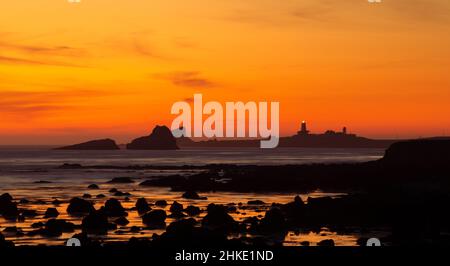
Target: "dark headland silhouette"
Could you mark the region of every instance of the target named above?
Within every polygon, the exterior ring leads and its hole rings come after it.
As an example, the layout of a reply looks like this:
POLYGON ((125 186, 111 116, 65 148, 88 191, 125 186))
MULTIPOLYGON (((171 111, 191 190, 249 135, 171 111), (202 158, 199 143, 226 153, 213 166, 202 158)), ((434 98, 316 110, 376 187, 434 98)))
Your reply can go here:
MULTIPOLYGON (((393 143, 400 140, 376 140, 358 136, 355 134, 349 134, 345 126, 341 132, 332 131, 334 130, 328 130, 322 134, 312 134, 307 128, 307 123, 303 120, 300 131, 295 135, 287 137, 281 137, 279 143, 278 147, 294 147, 317 148, 387 148, 393 143)), ((260 147, 260 140, 251 139, 253 140, 218 140, 194 141, 189 138, 181 138, 177 140, 177 142, 180 148, 211 147, 260 147)))
MULTIPOLYGON (((130 143, 126 145, 126 149, 135 150, 173 150, 189 148, 225 148, 229 147, 246 148, 260 148, 260 139, 210 140, 195 141, 190 138, 184 137, 176 139, 168 127, 164 126, 156 126, 150 135, 135 139, 130 143)), ((316 148, 380 148, 385 149, 398 140, 379 140, 367 138, 348 133, 346 127, 340 132, 329 130, 322 134, 312 134, 307 128, 306 122, 302 122, 300 131, 296 135, 280 138, 279 147, 293 147, 316 148)), ((64 147, 58 149, 73 150, 116 150, 118 147, 113 140, 107 139, 105 140, 97 140, 64 147)))
POLYGON ((169 128, 165 126, 156 126, 153 130, 151 134, 148 136, 141 137, 133 140, 131 143, 127 144, 126 148, 133 150, 174 150, 178 149, 176 138, 172 134, 169 128))
POLYGON ((114 140, 110 139, 102 139, 100 140, 94 140, 78 144, 62 147, 56 149, 60 150, 117 150, 120 148, 119 147, 114 140))

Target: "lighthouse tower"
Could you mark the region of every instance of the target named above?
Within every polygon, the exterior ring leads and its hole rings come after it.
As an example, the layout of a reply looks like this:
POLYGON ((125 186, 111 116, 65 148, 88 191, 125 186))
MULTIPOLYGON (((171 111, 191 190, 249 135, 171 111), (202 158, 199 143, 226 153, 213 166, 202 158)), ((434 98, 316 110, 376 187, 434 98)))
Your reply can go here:
POLYGON ((306 121, 302 121, 301 126, 301 130, 297 133, 300 135, 308 135, 309 133, 308 128, 307 130, 307 125, 306 121))

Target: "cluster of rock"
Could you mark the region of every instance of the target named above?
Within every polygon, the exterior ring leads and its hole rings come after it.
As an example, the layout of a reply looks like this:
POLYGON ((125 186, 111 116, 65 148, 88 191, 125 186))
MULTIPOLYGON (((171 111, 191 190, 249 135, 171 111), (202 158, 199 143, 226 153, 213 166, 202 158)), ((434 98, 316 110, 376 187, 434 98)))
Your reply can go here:
MULTIPOLYGON (((135 139, 130 143, 126 145, 126 148, 132 150, 174 150, 178 149, 177 142, 170 129, 165 126, 156 126, 150 135, 142 137, 135 139)), ((78 144, 57 148, 59 150, 119 150, 120 148, 114 140, 110 139, 101 139, 99 140, 94 140, 78 144)))

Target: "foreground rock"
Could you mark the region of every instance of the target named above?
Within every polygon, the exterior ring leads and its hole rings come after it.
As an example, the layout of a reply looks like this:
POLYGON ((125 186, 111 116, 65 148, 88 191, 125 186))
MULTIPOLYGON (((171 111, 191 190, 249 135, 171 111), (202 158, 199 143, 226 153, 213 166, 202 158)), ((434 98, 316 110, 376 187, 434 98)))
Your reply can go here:
POLYGON ((234 231, 238 228, 238 224, 227 212, 227 207, 222 205, 209 204, 207 208, 207 215, 203 218, 202 222, 202 226, 209 229, 215 230, 226 231, 226 232, 230 231, 234 231))
POLYGON ((75 228, 74 224, 61 219, 51 219, 46 222, 45 227, 41 230, 41 234, 45 236, 51 237, 55 237, 60 236, 64 233, 67 233, 74 232, 75 228))
POLYGON ((9 248, 14 247, 14 243, 11 241, 6 241, 4 236, 0 232, 0 248, 9 248))
POLYGON ((13 199, 11 195, 7 193, 0 195, 0 213, 4 218, 9 219, 15 219, 19 214, 17 206, 17 204, 12 201, 13 199))
POLYGON ((196 226, 197 222, 192 218, 188 219, 183 219, 178 221, 172 222, 161 236, 154 237, 152 244, 159 247, 207 247, 231 247, 237 240, 228 240, 226 234, 216 231, 212 231, 206 228, 196 226))
POLYGON ((163 228, 166 226, 165 221, 167 217, 167 215, 165 211, 163 210, 154 210, 152 211, 151 211, 142 216, 143 223, 149 227, 154 228, 163 228))
POLYGON ((113 198, 111 199, 110 199, 105 202, 105 206, 101 208, 105 215, 109 217, 118 217, 125 216, 129 215, 127 213, 121 204, 119 200, 113 198))
POLYGON ((114 140, 110 139, 103 139, 99 140, 95 140, 82 143, 63 147, 57 148, 57 150, 118 150, 120 149, 114 140))
POLYGON ((195 191, 189 191, 185 192, 182 196, 183 198, 197 200, 207 200, 207 197, 202 197, 198 195, 195 191))
POLYGON ((151 209, 148 204, 148 203, 145 198, 139 198, 136 203, 135 205, 136 209, 137 210, 139 214, 143 214, 151 210, 151 209))
POLYGON ((48 208, 45 213, 44 218, 55 218, 59 216, 59 213, 57 209, 55 208, 48 208))
POLYGON ((95 209, 92 203, 86 200, 78 198, 72 198, 69 203, 69 205, 66 212, 72 215, 80 215, 87 214, 95 210, 95 209))
POLYGON ((116 225, 108 223, 108 218, 106 214, 102 211, 96 211, 94 210, 87 216, 82 220, 82 232, 88 234, 107 234, 108 230, 112 230, 116 229, 116 225))
POLYGON ((138 138, 132 141, 131 143, 127 144, 127 149, 138 150, 174 150, 178 149, 177 143, 175 138, 169 128, 165 126, 156 126, 153 130, 151 134, 148 136, 138 138))

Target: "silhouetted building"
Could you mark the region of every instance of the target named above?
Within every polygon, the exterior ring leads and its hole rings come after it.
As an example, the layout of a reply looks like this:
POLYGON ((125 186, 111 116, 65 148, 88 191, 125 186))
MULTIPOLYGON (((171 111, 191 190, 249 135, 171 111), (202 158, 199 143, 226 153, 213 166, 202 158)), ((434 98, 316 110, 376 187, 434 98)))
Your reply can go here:
POLYGON ((347 133, 347 128, 345 127, 344 126, 342 132, 345 136, 347 133))
POLYGON ((308 135, 309 133, 309 131, 307 129, 307 125, 306 121, 302 121, 301 126, 301 130, 297 133, 300 135, 308 135))

